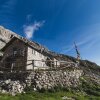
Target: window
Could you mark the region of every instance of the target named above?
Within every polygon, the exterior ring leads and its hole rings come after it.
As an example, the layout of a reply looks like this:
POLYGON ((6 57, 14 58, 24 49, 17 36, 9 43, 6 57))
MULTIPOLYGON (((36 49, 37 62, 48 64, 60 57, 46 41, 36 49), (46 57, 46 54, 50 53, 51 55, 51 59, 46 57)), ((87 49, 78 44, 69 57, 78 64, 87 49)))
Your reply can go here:
POLYGON ((21 50, 20 49, 20 53, 23 57, 25 54, 25 49, 21 50))
POLYGON ((17 52, 17 48, 13 48, 13 55, 16 56, 18 51, 17 52))
POLYGON ((32 54, 36 55, 36 51, 32 49, 32 54))

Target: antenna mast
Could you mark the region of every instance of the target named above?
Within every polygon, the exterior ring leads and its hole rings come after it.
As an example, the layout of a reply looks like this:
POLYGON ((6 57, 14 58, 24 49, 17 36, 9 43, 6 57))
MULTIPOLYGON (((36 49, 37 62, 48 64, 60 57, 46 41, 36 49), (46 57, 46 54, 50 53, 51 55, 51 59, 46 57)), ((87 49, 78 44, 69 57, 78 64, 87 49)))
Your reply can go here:
POLYGON ((77 46, 75 42, 74 43, 75 48, 77 55, 77 60, 80 60, 80 54, 77 46))

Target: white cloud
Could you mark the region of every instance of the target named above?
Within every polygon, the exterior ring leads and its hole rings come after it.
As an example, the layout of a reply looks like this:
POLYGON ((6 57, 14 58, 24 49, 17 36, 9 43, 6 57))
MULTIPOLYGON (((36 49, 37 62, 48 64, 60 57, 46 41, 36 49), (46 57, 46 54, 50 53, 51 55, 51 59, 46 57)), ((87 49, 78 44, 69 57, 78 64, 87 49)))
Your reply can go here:
POLYGON ((23 25, 23 30, 25 34, 26 38, 31 39, 34 35, 35 31, 39 30, 39 28, 40 28, 44 25, 45 21, 38 21, 40 22, 35 21, 33 24, 25 25, 23 25))

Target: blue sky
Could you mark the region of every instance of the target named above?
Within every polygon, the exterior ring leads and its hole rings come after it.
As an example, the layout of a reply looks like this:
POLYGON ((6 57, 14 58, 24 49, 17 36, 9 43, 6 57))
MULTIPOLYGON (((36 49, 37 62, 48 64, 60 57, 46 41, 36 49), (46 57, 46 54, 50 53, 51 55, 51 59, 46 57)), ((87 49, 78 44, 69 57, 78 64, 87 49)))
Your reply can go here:
POLYGON ((1 25, 25 37, 31 40, 36 41, 47 47, 51 50, 61 53, 73 56, 77 57, 76 56, 75 50, 73 44, 75 40, 78 46, 82 59, 87 59, 92 61, 95 62, 100 65, 100 0, 0 0, 0 25, 1 25))

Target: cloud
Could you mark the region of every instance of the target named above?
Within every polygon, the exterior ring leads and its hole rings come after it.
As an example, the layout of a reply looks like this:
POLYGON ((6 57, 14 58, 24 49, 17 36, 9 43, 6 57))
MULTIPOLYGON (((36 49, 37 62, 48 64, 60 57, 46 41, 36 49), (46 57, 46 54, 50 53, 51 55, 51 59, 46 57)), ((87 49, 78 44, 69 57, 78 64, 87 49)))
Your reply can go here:
POLYGON ((74 33, 72 31, 73 34, 76 33, 79 33, 75 39, 74 37, 74 41, 73 39, 68 47, 66 43, 66 46, 63 46, 61 49, 61 53, 69 53, 74 50, 74 47, 73 42, 75 41, 77 45, 81 52, 85 52, 88 51, 88 50, 93 48, 95 44, 96 46, 100 40, 100 27, 99 29, 100 24, 99 22, 99 24, 95 24, 81 28, 78 30, 78 28, 76 32, 75 30, 74 33))
POLYGON ((35 21, 33 24, 23 25, 23 30, 25 34, 26 38, 31 39, 34 35, 35 31, 37 31, 44 25, 45 21, 38 21, 40 22, 35 21))
MULTIPOLYGON (((71 46, 67 47, 66 46, 62 48, 61 53, 66 53, 72 51, 74 48, 75 50, 74 41, 73 44, 71 46)), ((84 41, 80 41, 76 42, 76 45, 79 47, 84 45, 88 43, 89 40, 88 39, 84 41)))

